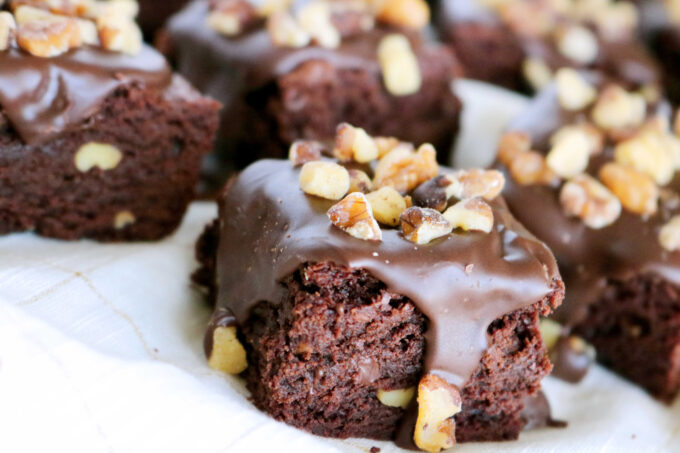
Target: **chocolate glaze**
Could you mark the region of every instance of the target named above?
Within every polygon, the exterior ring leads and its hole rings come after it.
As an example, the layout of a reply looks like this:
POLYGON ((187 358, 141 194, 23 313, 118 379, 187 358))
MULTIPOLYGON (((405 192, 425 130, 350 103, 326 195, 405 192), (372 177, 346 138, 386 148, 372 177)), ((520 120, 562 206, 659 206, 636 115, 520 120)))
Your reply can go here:
MULTIPOLYGON (((598 36, 600 51, 596 60, 588 67, 601 70, 619 81, 635 86, 659 83, 661 75, 658 66, 650 55, 640 44, 628 39, 619 41, 605 40, 598 36)), ((440 8, 441 12, 438 16, 438 23, 445 39, 449 29, 450 30, 458 25, 468 23, 476 23, 491 27, 506 27, 496 13, 490 9, 484 7, 479 0, 441 0, 440 8)), ((527 57, 534 57, 542 59, 548 66, 554 70, 564 66, 570 67, 583 68, 583 66, 561 55, 550 38, 527 37, 514 34, 515 38, 527 57)))
POLYGON ((260 301, 279 302, 285 295, 285 289, 279 282, 306 262, 328 261, 354 268, 364 268, 386 284, 390 290, 408 296, 429 319, 425 370, 440 374, 453 384, 462 387, 477 366, 487 346, 487 328, 492 321, 508 313, 535 303, 553 291, 552 286, 559 273, 550 251, 530 234, 511 216, 502 198, 492 202, 496 223, 491 233, 456 233, 424 245, 416 245, 404 239, 396 229, 384 229, 382 242, 363 241, 352 237, 332 225, 325 213, 334 202, 306 195, 299 189, 298 172, 287 160, 262 160, 250 166, 238 176, 220 202, 220 242, 217 255, 217 306, 230 311, 238 323, 246 321, 253 306, 260 301), (472 273, 465 270, 470 263, 474 265, 472 273))
POLYGON ((0 53, 0 108, 21 138, 28 144, 39 144, 49 140, 59 133, 81 125, 83 121, 96 113, 102 100, 119 86, 133 82, 157 89, 163 89, 169 86, 172 78, 170 70, 164 58, 150 47, 144 46, 139 54, 133 56, 106 51, 99 48, 86 46, 52 58, 39 58, 14 48, 0 53))
MULTIPOLYGON (((557 189, 539 185, 523 186, 516 184, 506 170, 506 184, 504 195, 514 215, 531 231, 547 243, 557 258, 567 291, 565 301, 555 313, 556 320, 567 325, 575 325, 587 315, 588 306, 599 299, 609 279, 625 280, 639 274, 657 274, 680 286, 680 253, 665 251, 658 242, 658 230, 669 218, 680 212, 680 203, 661 204, 658 213, 646 219, 623 210, 620 218, 610 226, 600 229, 589 229, 581 220, 565 216, 559 202, 557 189)), ((554 87, 550 87, 541 94, 526 111, 510 125, 509 130, 520 130, 529 133, 532 138, 534 150, 547 153, 549 135, 562 125, 569 123, 582 114, 568 114, 559 108, 554 87)), ((607 147, 601 157, 591 159, 588 172, 594 175, 605 162, 611 159, 612 149, 607 147)), ((676 194, 680 189, 680 178, 676 177, 669 186, 676 194)))

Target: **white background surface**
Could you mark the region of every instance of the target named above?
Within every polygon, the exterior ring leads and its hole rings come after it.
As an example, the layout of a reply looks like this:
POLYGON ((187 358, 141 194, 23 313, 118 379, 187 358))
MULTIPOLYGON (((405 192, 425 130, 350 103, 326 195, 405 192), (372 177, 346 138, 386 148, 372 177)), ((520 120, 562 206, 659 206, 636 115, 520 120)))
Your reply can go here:
MULTIPOLYGON (((317 452, 322 451, 361 452, 378 445, 385 453, 399 450, 390 443, 354 439, 345 441, 322 439, 275 422, 249 405, 241 382, 208 369, 202 350, 203 333, 210 311, 190 287, 188 276, 194 268, 193 245, 204 225, 216 214, 212 204, 194 203, 179 231, 167 240, 153 244, 102 245, 87 241, 69 243, 44 239, 25 233, 0 238, 0 453, 29 452, 317 452)), ((517 442, 458 445, 453 451, 464 453, 497 451, 505 453, 562 452, 680 452, 680 399, 671 407, 661 405, 636 388, 597 366, 579 386, 548 378, 544 389, 552 404, 555 417, 570 422, 567 429, 545 429, 523 433, 517 442)), ((468 166, 485 163, 504 120, 523 105, 523 99, 474 82, 461 82, 457 88, 467 105, 459 146, 465 156, 456 163, 468 166)))

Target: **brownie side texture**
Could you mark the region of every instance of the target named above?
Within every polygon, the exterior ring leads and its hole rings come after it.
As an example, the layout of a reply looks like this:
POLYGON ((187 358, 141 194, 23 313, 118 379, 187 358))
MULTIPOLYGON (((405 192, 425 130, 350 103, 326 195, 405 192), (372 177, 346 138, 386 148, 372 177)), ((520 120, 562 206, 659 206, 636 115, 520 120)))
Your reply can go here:
POLYGON ((599 361, 641 386, 660 399, 671 403, 680 385, 680 288, 661 277, 651 274, 643 274, 624 281, 610 279, 600 299, 589 306, 588 315, 574 329, 595 346, 599 361))
POLYGON ((76 128, 72 128, 41 145, 27 145, 0 113, 0 234, 31 229, 41 235, 64 239, 90 238, 107 241, 159 239, 171 233, 179 224, 189 202, 193 199, 202 156, 211 150, 217 123, 217 103, 201 96, 179 77, 175 77, 170 87, 163 92, 147 88, 135 82, 120 87, 106 97, 95 114, 76 128), (74 164, 75 155, 81 146, 92 142, 112 145, 124 155, 116 168, 101 170, 98 166, 82 173, 74 164))
MULTIPOLYGON (((319 435, 334 437, 366 437, 380 439, 394 438, 401 424, 414 423, 413 412, 383 405, 376 397, 378 389, 398 389, 416 385, 423 371, 426 318, 409 299, 389 291, 384 284, 362 269, 354 270, 328 263, 308 263, 283 282, 288 291, 282 304, 262 302, 254 308, 250 320, 241 328, 240 337, 247 350, 249 366, 244 375, 256 405, 277 419, 319 435)), ((460 442, 516 439, 527 421, 522 416, 525 398, 539 392, 541 379, 552 369, 538 329, 539 314, 549 314, 563 297, 564 289, 561 282, 556 282, 554 292, 532 306, 511 313, 493 322, 488 329, 489 346, 472 378, 467 382, 462 391, 463 409, 456 417, 456 439, 460 442)), ((214 224, 210 224, 197 243, 197 257, 202 267, 193 275, 196 283, 207 282, 208 288, 214 288, 215 257, 209 255, 207 245, 215 239, 214 224)), ((412 443, 410 431, 406 432, 403 443, 412 443)))

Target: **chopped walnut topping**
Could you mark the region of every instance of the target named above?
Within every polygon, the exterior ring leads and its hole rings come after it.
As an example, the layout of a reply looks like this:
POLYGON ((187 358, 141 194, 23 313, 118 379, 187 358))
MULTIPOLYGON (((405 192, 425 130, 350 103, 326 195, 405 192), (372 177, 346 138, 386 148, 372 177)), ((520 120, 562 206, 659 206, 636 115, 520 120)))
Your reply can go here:
POLYGON ((359 192, 353 192, 348 195, 329 209, 327 214, 333 225, 341 229, 353 237, 364 240, 377 241, 382 241, 382 233, 378 224, 373 216, 370 204, 365 195, 359 192))
POLYGON ((403 236, 410 241, 419 244, 427 244, 435 239, 450 234, 453 228, 450 223, 436 210, 414 206, 403 211, 400 217, 400 223, 403 236))
POLYGON ((588 142, 588 149, 590 157, 601 153, 604 147, 605 137, 601 131, 590 123, 579 123, 561 127, 551 136, 550 143, 553 146, 567 136, 573 134, 575 131, 584 134, 588 142))
POLYGON ((460 201, 446 210, 443 215, 446 220, 455 228, 460 228, 466 231, 480 231, 488 233, 492 230, 494 222, 493 212, 490 206, 480 198, 473 198, 460 201))
POLYGON ((404 145, 413 149, 413 145, 403 142, 398 139, 394 137, 373 137, 374 142, 378 149, 378 158, 381 158, 398 146, 404 145))
POLYGON ((321 0, 316 0, 305 5, 298 11, 297 18, 300 25, 318 45, 328 48, 335 48, 339 46, 341 38, 340 34, 332 22, 331 17, 331 10, 328 2, 321 0))
POLYGON ((524 77, 534 91, 539 91, 549 84, 553 78, 553 74, 550 68, 542 59, 530 57, 530 58, 525 59, 522 65, 522 70, 524 77))
POLYGON ((420 381, 417 394, 418 408, 418 414, 415 425, 414 436, 414 441, 417 447, 427 452, 434 453, 453 447, 456 443, 455 434, 455 420, 453 416, 462 410, 462 402, 460 394, 457 388, 435 374, 426 374, 420 381))
POLYGON ((256 6, 258 14, 262 17, 267 17, 275 13, 284 11, 289 9, 293 0, 261 0, 256 2, 256 6))
POLYGON ((373 139, 364 129, 353 126, 347 123, 342 123, 337 127, 335 147, 333 151, 334 156, 343 161, 347 161, 354 160, 360 163, 368 163, 378 158, 379 153, 377 145, 373 139))
POLYGON ((563 68, 557 71, 555 79, 557 86, 557 94, 559 103, 565 110, 574 111, 580 110, 588 106, 596 99, 597 93, 596 89, 575 70, 570 68, 563 68))
POLYGON ((600 169, 599 174, 600 179, 604 184, 608 188, 617 196, 624 208, 636 214, 645 215, 651 215, 656 213, 658 204, 659 192, 657 185, 649 176, 632 168, 612 162, 608 162, 600 169))
POLYGON ((207 19, 208 26, 219 33, 230 37, 239 35, 258 22, 259 18, 258 13, 253 5, 248 0, 231 0, 227 1, 222 1, 218 3, 218 7, 209 13, 207 19))
POLYGON ((606 8, 594 15, 593 19, 598 30, 604 39, 614 41, 624 39, 633 36, 638 25, 638 14, 637 7, 632 3, 619 1, 609 3, 606 8))
POLYGON ((664 134, 651 130, 646 130, 637 134, 630 139, 619 143, 615 148, 615 159, 618 163, 629 166, 650 176, 660 185, 667 185, 671 180, 675 171, 675 151, 679 145, 677 139, 669 134, 664 134))
POLYGON ((14 18, 12 14, 3 10, 0 14, 0 52, 8 49, 13 39, 16 28, 16 23, 14 18))
POLYGON ((518 155, 507 164, 510 174, 515 181, 522 185, 531 185, 538 184, 551 186, 559 183, 560 178, 547 164, 545 157, 540 153, 533 151, 527 151, 518 155))
POLYGON ((407 408, 415 395, 415 387, 409 387, 404 389, 387 390, 381 389, 378 390, 377 395, 378 400, 384 405, 392 407, 399 407, 403 409, 407 408))
POLYGON ((430 18, 430 10, 428 4, 423 0, 384 0, 380 5, 376 16, 379 21, 393 25, 403 27, 418 29, 424 28, 429 24, 430 18))
POLYGON ((519 155, 524 152, 530 151, 531 145, 531 139, 527 133, 518 131, 511 131, 502 135, 498 146, 498 157, 501 162, 507 166, 519 155))
POLYGON ((619 86, 612 85, 605 88, 599 96, 597 101, 591 113, 594 123, 603 129, 609 131, 623 130, 629 128, 634 128, 639 126, 643 123, 646 113, 646 103, 644 99, 640 94, 634 93, 629 93, 619 86))
POLYGON ((597 39, 593 33, 588 29, 582 26, 570 26, 565 29, 559 30, 557 34, 557 47, 561 54, 566 57, 577 63, 586 65, 594 62, 597 57, 599 51, 599 47, 597 39))
POLYGON ((62 20, 28 22, 19 26, 16 35, 17 42, 20 47, 32 55, 45 58, 54 57, 67 52, 69 49, 77 47, 81 44, 80 30, 75 20, 66 18, 62 20))
POLYGON ((295 166, 300 166, 308 162, 321 160, 322 152, 324 148, 320 142, 311 140, 297 140, 289 147, 289 159, 293 164, 295 166))
POLYGON ((571 179, 563 185, 560 194, 560 201, 564 210, 567 215, 578 217, 583 221, 586 226, 595 229, 599 229, 608 226, 614 222, 619 218, 621 211, 621 204, 617 197, 595 179, 586 174, 581 174, 571 179))
POLYGON ((238 339, 236 333, 236 327, 232 326, 221 326, 214 329, 213 336, 212 349, 208 361, 209 366, 213 369, 231 374, 239 374, 247 368, 247 358, 245 349, 238 339))
POLYGON ((373 215, 377 221, 381 224, 389 226, 399 226, 401 213, 407 208, 405 199, 401 194, 391 187, 383 187, 378 190, 370 193, 366 196, 371 206, 373 215))
POLYGON ((416 153, 406 147, 398 147, 392 150, 379 161, 375 169, 374 178, 373 182, 376 188, 380 188, 386 186, 391 186, 401 193, 407 193, 423 182, 436 176, 439 172, 439 168, 436 160, 436 153, 431 144, 425 144, 420 146, 416 153))
POLYGON ((131 18, 121 15, 102 15, 97 18, 97 26, 99 33, 99 39, 103 48, 105 49, 133 55, 139 53, 142 47, 143 40, 141 31, 137 24, 131 18))
POLYGON ((589 161, 591 145, 588 135, 581 130, 576 129, 558 131, 559 135, 553 136, 553 145, 546 157, 546 162, 549 168, 558 175, 564 178, 569 178, 585 171, 589 161))
POLYGON ((403 34, 391 34, 384 37, 379 43, 377 52, 385 86, 390 94, 397 96, 404 96, 416 93, 420 90, 422 81, 419 64, 408 40, 403 34))
POLYGON ((309 33, 301 27, 291 14, 286 11, 278 11, 271 14, 268 18, 266 28, 273 43, 278 46, 298 48, 308 45, 311 40, 309 33))
POLYGON ((356 169, 350 169, 348 170, 350 177, 350 187, 349 192, 357 192, 368 193, 373 190, 373 184, 368 174, 363 171, 356 169))
POLYGON ((659 232, 658 238, 659 242, 664 249, 671 252, 680 250, 680 215, 676 215, 670 219, 667 223, 662 226, 659 232))
POLYGON ((348 171, 343 167, 335 163, 323 161, 314 161, 305 163, 300 171, 299 182, 301 189, 308 194, 317 196, 331 200, 338 200, 347 194, 350 184, 350 179, 348 171))
POLYGON ((503 190, 505 183, 505 179, 502 173, 496 170, 468 169, 470 170, 459 170, 447 176, 451 181, 451 185, 447 187, 447 192, 459 199, 463 199, 480 197, 489 200, 495 199, 503 190))

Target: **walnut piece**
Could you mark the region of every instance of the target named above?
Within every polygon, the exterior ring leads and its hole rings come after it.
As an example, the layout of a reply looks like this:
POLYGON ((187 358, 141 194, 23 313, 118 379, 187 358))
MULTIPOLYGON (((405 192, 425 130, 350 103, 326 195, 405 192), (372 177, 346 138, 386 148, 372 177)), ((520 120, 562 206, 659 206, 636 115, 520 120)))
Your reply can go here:
POLYGON ((574 25, 562 30, 558 30, 557 35, 557 48, 562 55, 577 63, 584 65, 593 63, 597 57, 599 52, 599 45, 596 36, 588 28, 578 25, 574 25))
POLYGON ((126 227, 135 223, 136 222, 136 218, 132 212, 128 210, 124 210, 117 213, 114 218, 114 229, 119 230, 123 229, 126 227))
POLYGON ((90 142, 81 146, 76 152, 74 158, 74 162, 75 166, 79 171, 84 173, 96 167, 103 171, 111 170, 117 167, 123 158, 122 152, 112 145, 104 143, 94 142, 90 142))
POLYGON ((457 388, 435 374, 427 374, 419 381, 417 398, 418 404, 418 413, 414 433, 414 441, 417 447, 427 452, 434 453, 453 447, 456 443, 455 436, 455 421, 452 417, 462 409, 462 402, 460 394, 457 388))
POLYGON ((323 145, 319 142, 311 140, 297 140, 290 145, 288 158, 295 167, 303 165, 308 162, 321 160, 323 145))
POLYGON ((403 34, 391 34, 383 37, 378 46, 377 54, 382 73, 384 85, 389 93, 395 96, 403 96, 415 94, 420 90, 422 83, 420 69, 417 58, 413 52, 409 40, 403 34))
POLYGON ((581 174, 571 179, 563 185, 560 194, 560 201, 564 211, 568 215, 580 218, 586 226, 595 229, 599 229, 610 225, 619 218, 621 211, 621 204, 616 196, 595 179, 586 174, 581 174))
POLYGON ((524 60, 522 66, 522 72, 526 81, 530 84, 534 91, 539 91, 548 85, 553 79, 553 74, 551 69, 542 59, 531 57, 524 60))
POLYGON ((462 200, 447 209, 443 214, 444 218, 450 223, 453 228, 459 228, 468 231, 480 231, 488 233, 492 230, 494 222, 493 212, 490 206, 480 198, 472 198, 470 199, 462 200))
POLYGON ((577 129, 572 129, 567 131, 563 131, 553 139, 554 144, 546 156, 546 163, 551 170, 561 177, 565 178, 569 178, 585 171, 588 165, 591 145, 588 137, 585 132, 577 129))
POLYGON ((369 202, 364 194, 360 192, 354 192, 349 194, 339 202, 334 205, 328 210, 327 215, 333 224, 355 238, 372 241, 382 241, 382 233, 378 224, 373 216, 369 202))
POLYGON ((617 197, 625 209, 636 214, 645 215, 652 215, 656 213, 658 205, 659 195, 659 189, 655 182, 646 174, 629 167, 613 162, 608 162, 600 169, 599 174, 600 179, 606 187, 610 189, 617 197))
POLYGON ((666 250, 671 252, 680 250, 680 215, 676 215, 670 219, 667 223, 662 226, 659 232, 658 239, 661 246, 666 250))
POLYGON ((470 169, 466 170, 459 170, 446 176, 451 180, 451 185, 447 187, 447 193, 459 199, 463 199, 479 197, 489 200, 495 199, 503 190, 505 183, 505 178, 502 173, 496 170, 470 169))
POLYGON ((601 154, 604 146, 605 136, 597 127, 589 123, 578 123, 564 126, 559 129, 551 136, 550 141, 551 146, 553 146, 567 136, 577 132, 584 134, 588 142, 588 149, 590 156, 601 154))
POLYGON ((430 19, 430 10, 426 1, 422 0, 385 0, 380 3, 376 16, 379 21, 400 27, 419 29, 426 27, 429 23, 430 19))
POLYGON ((328 1, 316 0, 302 6, 297 13, 297 20, 300 25, 318 45, 328 48, 335 48, 339 46, 341 39, 340 34, 331 21, 331 10, 328 1))
POLYGON ((373 182, 375 188, 380 188, 389 185, 401 193, 405 193, 409 192, 420 184, 436 176, 440 170, 436 160, 436 152, 431 144, 425 144, 420 146, 416 152, 408 147, 402 146, 398 146, 380 159, 375 169, 373 182))
POLYGON ((677 139, 669 134, 659 133, 649 129, 640 132, 629 139, 619 143, 615 148, 615 159, 617 163, 630 166, 650 176, 660 185, 667 185, 671 180, 675 172, 675 160, 674 151, 677 147, 677 139))
POLYGON ((337 128, 335 146, 333 152, 334 156, 343 161, 347 161, 354 160, 360 163, 367 163, 377 159, 379 154, 377 146, 373 139, 363 128, 355 127, 347 123, 341 123, 337 128))
POLYGON ((7 50, 10 46, 13 40, 16 29, 16 23, 13 15, 6 11, 0 11, 0 51, 7 50))
POLYGON ((381 389, 378 390, 377 395, 378 400, 384 405, 392 407, 399 407, 403 409, 407 409, 415 394, 415 387, 409 387, 404 389, 387 390, 381 389))
POLYGON ((402 212, 400 219, 401 230, 404 237, 408 240, 417 244, 427 244, 435 239, 450 234, 453 228, 451 224, 436 210, 414 206, 409 208, 402 212))
POLYGON ((508 165, 508 169, 513 179, 518 183, 522 185, 531 185, 535 184, 548 185, 556 185, 560 181, 559 177, 547 164, 545 157, 540 153, 533 151, 527 151, 516 156, 508 165))
POLYGON ((236 326, 219 326, 214 330, 212 348, 208 361, 210 368, 230 374, 239 374, 248 367, 245 349, 238 339, 236 333, 236 326))
POLYGON ((81 45, 81 39, 80 30, 75 20, 66 18, 60 20, 42 21, 37 21, 29 22, 19 25, 16 34, 17 43, 22 49, 35 56, 44 58, 55 57, 81 45))
POLYGON ((575 111, 583 109, 592 103, 596 98, 597 94, 596 89, 575 70, 570 68, 562 68, 557 71, 555 78, 557 87, 557 95, 560 106, 566 110, 575 111))
POLYGON ((285 11, 277 11, 268 16, 266 27, 269 35, 274 45, 284 47, 300 48, 308 45, 312 38, 307 31, 302 28, 289 12, 285 11))
POLYGON ((373 215, 378 222, 384 225, 391 226, 399 226, 401 213, 407 208, 405 199, 401 194, 391 187, 383 187, 376 191, 369 193, 366 197, 371 206, 373 215))
POLYGON ((131 55, 137 55, 141 50, 143 40, 141 30, 134 20, 124 15, 116 14, 105 15, 98 16, 96 21, 101 45, 104 49, 123 53, 131 55))
POLYGON ((305 193, 332 200, 340 200, 348 192, 350 184, 350 179, 348 171, 343 167, 335 163, 323 161, 306 162, 302 167, 299 177, 299 183, 301 188, 305 193))
POLYGON ((439 175, 419 185, 412 193, 413 200, 416 206, 427 208, 434 209, 440 212, 444 211, 448 205, 448 201, 453 195, 451 187, 453 182, 448 175, 439 175))
POLYGON ((615 131, 638 127, 643 123, 646 115, 646 103, 644 98, 638 93, 629 93, 618 85, 610 85, 603 90, 598 99, 591 113, 593 121, 598 127, 608 131, 615 131))
POLYGON ((373 190, 373 184, 370 178, 366 172, 356 169, 350 169, 348 170, 350 177, 350 185, 349 192, 357 192, 368 193, 373 190))
POLYGON ((498 147, 498 158, 504 165, 509 166, 512 161, 521 153, 530 151, 531 145, 531 140, 529 136, 526 132, 516 131, 512 131, 505 133, 501 136, 498 147))

